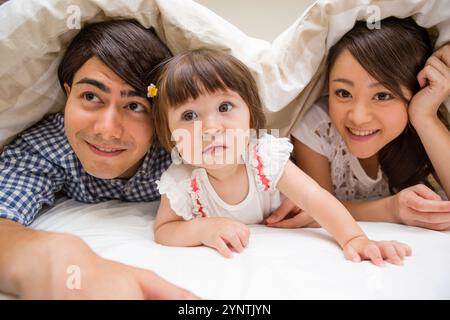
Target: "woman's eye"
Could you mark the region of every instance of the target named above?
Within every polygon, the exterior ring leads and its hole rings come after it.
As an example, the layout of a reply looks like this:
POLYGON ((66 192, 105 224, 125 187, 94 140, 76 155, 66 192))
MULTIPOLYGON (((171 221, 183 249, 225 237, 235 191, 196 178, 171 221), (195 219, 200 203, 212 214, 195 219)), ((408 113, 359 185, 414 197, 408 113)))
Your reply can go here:
POLYGON ((131 111, 138 112, 142 112, 146 111, 146 110, 145 106, 139 103, 134 102, 127 105, 129 106, 127 106, 131 111))
POLYGON ((90 92, 87 92, 82 95, 83 99, 84 99, 89 102, 101 102, 101 101, 94 93, 90 92))
POLYGON ((185 121, 192 121, 196 119, 197 119, 198 115, 195 112, 191 111, 187 111, 182 114, 182 119, 185 121))
POLYGON ((219 111, 222 112, 228 112, 232 110, 233 106, 229 103, 222 103, 219 107, 219 111))
POLYGON ((338 97, 343 98, 352 98, 351 93, 346 90, 342 89, 337 89, 335 93, 338 97))
POLYGON ((384 101, 390 100, 394 98, 392 94, 385 92, 379 92, 381 93, 377 93, 374 97, 375 100, 384 101))

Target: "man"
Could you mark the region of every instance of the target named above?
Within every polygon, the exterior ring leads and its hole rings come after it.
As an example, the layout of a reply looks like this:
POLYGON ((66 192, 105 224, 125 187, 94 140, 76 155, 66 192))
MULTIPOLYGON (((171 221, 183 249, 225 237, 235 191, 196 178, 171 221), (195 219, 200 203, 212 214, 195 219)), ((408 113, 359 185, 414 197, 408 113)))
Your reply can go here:
POLYGON ((153 129, 150 114, 150 103, 146 96, 146 89, 153 79, 152 69, 162 61, 172 55, 152 30, 147 30, 134 21, 110 21, 87 26, 76 36, 68 48, 59 66, 58 77, 67 97, 64 114, 60 113, 48 116, 7 145, 0 156, 0 291, 24 298, 133 298, 195 298, 192 294, 167 282, 151 272, 100 258, 80 239, 75 236, 32 230, 25 227, 32 222, 43 206, 53 204, 56 192, 62 192, 79 201, 93 203, 113 199, 128 201, 152 201, 160 198, 154 182, 170 164, 170 155, 152 144, 153 129), (71 290, 67 289, 67 267, 77 265, 81 271, 81 290, 71 290))

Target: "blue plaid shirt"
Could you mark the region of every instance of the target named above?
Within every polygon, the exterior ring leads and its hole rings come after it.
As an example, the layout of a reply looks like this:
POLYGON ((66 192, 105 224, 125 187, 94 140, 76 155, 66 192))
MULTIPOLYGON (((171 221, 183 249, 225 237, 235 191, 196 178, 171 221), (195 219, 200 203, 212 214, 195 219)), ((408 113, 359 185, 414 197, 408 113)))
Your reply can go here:
POLYGON ((0 218, 7 218, 25 225, 31 224, 44 205, 53 205, 56 193, 61 191, 67 196, 82 202, 93 203, 115 199, 126 201, 152 201, 160 198, 155 182, 169 166, 171 162, 169 153, 157 147, 152 147, 145 157, 141 166, 134 176, 128 180, 120 179, 99 179, 88 174, 83 168, 81 163, 72 149, 65 135, 63 114, 57 113, 46 117, 40 122, 23 133, 12 143, 6 146, 0 156, 0 218))

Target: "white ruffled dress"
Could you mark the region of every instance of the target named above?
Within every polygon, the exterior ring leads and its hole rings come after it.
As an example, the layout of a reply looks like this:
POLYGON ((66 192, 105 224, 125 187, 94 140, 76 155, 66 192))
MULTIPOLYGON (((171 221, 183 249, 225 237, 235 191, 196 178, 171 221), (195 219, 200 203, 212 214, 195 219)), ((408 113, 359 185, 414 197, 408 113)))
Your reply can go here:
POLYGON ((249 190, 245 199, 238 204, 232 205, 223 201, 216 192, 210 182, 205 169, 185 164, 172 164, 157 183, 158 189, 161 195, 166 194, 169 200, 172 210, 187 221, 196 217, 226 217, 234 219, 246 224, 254 224, 259 223, 273 211, 280 206, 281 197, 280 193, 276 187, 279 180, 284 171, 284 167, 289 159, 293 148, 288 138, 277 138, 269 134, 265 134, 258 139, 252 140, 249 144, 247 160, 245 164, 249 185, 249 190))

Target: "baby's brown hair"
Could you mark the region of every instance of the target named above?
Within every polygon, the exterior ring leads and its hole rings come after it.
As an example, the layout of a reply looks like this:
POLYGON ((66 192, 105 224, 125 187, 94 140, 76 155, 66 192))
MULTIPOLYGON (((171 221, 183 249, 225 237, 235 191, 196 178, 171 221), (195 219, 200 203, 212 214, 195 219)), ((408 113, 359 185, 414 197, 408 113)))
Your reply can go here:
POLYGON ((249 108, 250 116, 250 128, 258 130, 264 128, 266 121, 256 83, 247 67, 236 58, 219 50, 209 49, 196 49, 177 55, 160 65, 156 85, 158 92, 153 102, 153 119, 155 131, 156 142, 170 152, 175 145, 171 138, 171 133, 169 129, 167 116, 169 108, 176 108, 191 99, 195 100, 202 94, 228 90, 234 91, 242 98, 249 108))

